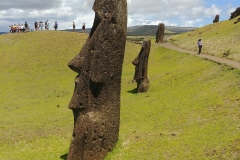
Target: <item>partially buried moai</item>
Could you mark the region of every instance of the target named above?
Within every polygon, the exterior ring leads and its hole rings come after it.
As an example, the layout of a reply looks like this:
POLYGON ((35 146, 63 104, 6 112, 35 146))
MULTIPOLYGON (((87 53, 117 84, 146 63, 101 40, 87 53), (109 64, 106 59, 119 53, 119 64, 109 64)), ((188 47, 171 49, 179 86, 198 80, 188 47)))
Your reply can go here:
POLYGON ((214 21, 213 19, 213 23, 215 23, 219 22, 219 20, 220 16, 218 15, 216 15, 214 21))
POLYGON ((236 17, 240 15, 240 7, 239 7, 233 12, 232 12, 229 20, 234 19, 236 17))
POLYGON ((164 35, 165 25, 163 23, 159 23, 158 28, 156 35, 156 39, 155 43, 163 43, 164 41, 164 35))
POLYGON ((143 41, 141 50, 137 57, 132 61, 132 63, 135 67, 134 81, 138 82, 137 83, 137 87, 136 92, 138 93, 147 92, 149 88, 148 70, 148 62, 151 45, 151 40, 149 38, 145 38, 143 41))
POLYGON ((127 24, 127 0, 95 0, 93 7, 95 13, 95 17, 91 32, 85 44, 78 55, 69 62, 68 66, 78 74, 75 80, 75 87, 73 95, 68 108, 72 109, 74 118, 74 127, 70 146, 67 158, 69 160, 100 160, 104 158, 108 151, 112 150, 118 140, 120 115, 120 97, 121 81, 122 67, 125 49, 127 24))

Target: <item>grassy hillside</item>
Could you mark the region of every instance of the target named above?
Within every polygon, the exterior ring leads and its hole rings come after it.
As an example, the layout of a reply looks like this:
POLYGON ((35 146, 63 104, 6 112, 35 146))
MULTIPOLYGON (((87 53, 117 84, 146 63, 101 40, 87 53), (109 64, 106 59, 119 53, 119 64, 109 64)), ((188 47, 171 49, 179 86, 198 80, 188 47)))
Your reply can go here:
MULTIPOLYGON (((153 45, 151 49, 149 64, 149 78, 151 85, 148 93, 142 94, 132 94, 137 84, 132 82, 134 68, 131 62, 139 52, 141 46, 133 43, 127 43, 122 78, 121 107, 121 121, 119 141, 114 150, 106 156, 106 160, 142 160, 149 159, 153 160, 166 159, 240 159, 240 86, 239 82, 240 76, 240 70, 233 70, 229 67, 216 64, 191 55, 170 50, 153 45)), ((1 159, 8 160, 32 159, 36 160, 49 159, 47 160, 65 159, 70 142, 73 125, 73 117, 71 111, 67 107, 73 92, 75 73, 68 69, 67 64, 79 51, 88 35, 77 33, 49 31, 51 32, 39 32, 23 34, 9 34, 0 36, 0 118, 0 147, 1 159)))
POLYGON ((233 23, 240 17, 237 17, 229 21, 230 20, 228 20, 217 23, 211 24, 195 30, 193 31, 174 36, 171 38, 173 43, 181 47, 182 48, 187 49, 192 51, 196 51, 196 46, 198 38, 202 38, 204 46, 203 47, 203 53, 220 57, 224 57, 235 60, 240 62, 240 23, 236 24, 233 23))

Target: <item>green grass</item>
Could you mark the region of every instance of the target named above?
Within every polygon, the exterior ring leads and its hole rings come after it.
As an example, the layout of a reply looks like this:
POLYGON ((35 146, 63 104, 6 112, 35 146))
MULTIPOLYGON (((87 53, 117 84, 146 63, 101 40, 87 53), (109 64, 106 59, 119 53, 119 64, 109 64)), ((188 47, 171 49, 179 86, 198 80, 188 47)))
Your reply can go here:
MULTIPOLYGON (((240 71, 224 65, 219 65, 195 56, 166 49, 152 44, 149 62, 149 72, 150 88, 148 92, 143 94, 133 94, 132 92, 136 87, 136 83, 132 83, 134 72, 134 66, 130 63, 139 53, 141 46, 133 43, 127 43, 122 78, 121 105, 121 120, 119 141, 113 151, 107 155, 106 160, 142 160, 149 159, 153 160, 166 159, 240 159, 240 85, 239 81, 240 71)), ((70 142, 73 125, 73 117, 71 111, 67 107, 73 93, 75 73, 68 69, 67 64, 80 50, 87 38, 85 34, 65 32, 39 32, 23 34, 9 34, 0 36, 0 118, 0 147, 1 159, 6 160, 30 159, 37 160, 47 159, 52 160, 65 158, 70 142)))
POLYGON ((195 30, 171 37, 172 43, 177 45, 181 47, 182 48, 193 51, 196 51, 197 47, 196 48, 197 40, 202 37, 203 43, 203 53, 220 57, 225 57, 240 62, 240 23, 236 24, 233 23, 239 18, 239 16, 235 18, 231 20, 227 20, 212 24, 207 25, 201 28, 195 30))

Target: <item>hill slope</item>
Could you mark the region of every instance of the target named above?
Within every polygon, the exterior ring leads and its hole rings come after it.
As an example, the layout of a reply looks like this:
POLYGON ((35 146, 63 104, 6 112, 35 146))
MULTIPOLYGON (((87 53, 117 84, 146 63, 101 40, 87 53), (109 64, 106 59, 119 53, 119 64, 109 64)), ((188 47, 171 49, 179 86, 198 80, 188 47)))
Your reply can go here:
MULTIPOLYGON (((131 62, 139 52, 141 45, 127 43, 122 78, 121 105, 121 121, 119 141, 116 147, 106 158, 110 160, 137 159, 141 160, 148 159, 156 160, 163 159, 238 159, 240 155, 240 113, 239 109, 240 99, 240 87, 239 82, 240 72, 229 67, 216 64, 191 55, 170 50, 153 45, 151 49, 149 64, 149 78, 151 86, 148 93, 142 94, 132 94, 137 84, 132 82, 134 68, 131 62)), ((67 107, 73 92, 75 73, 68 69, 67 64, 79 51, 87 38, 85 34, 65 32, 52 32, 38 32, 23 34, 9 34, 0 36, 0 86, 0 136, 0 147, 1 159, 5 160, 32 159, 38 160, 46 159, 50 160, 65 159, 70 142, 73 125, 73 117, 71 111, 67 107)))
POLYGON ((220 57, 224 57, 235 60, 240 62, 240 23, 236 24, 233 23, 240 17, 240 16, 230 20, 228 20, 217 23, 211 24, 195 30, 171 37, 172 41, 172 43, 177 45, 181 47, 182 48, 193 51, 196 51, 196 46, 198 38, 202 38, 204 46, 203 47, 203 53, 220 57))

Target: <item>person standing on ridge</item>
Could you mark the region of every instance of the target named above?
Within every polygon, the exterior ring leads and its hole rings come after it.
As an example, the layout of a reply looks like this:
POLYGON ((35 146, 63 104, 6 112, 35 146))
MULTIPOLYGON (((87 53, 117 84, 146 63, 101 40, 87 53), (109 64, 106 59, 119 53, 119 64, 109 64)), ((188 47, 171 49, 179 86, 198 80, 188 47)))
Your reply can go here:
POLYGON ((203 43, 201 39, 199 39, 197 43, 197 45, 199 49, 198 54, 200 55, 202 49, 203 43))
POLYGON ((75 32, 75 23, 74 21, 72 27, 73 25, 73 32, 75 32))
POLYGON ((45 30, 49 30, 49 23, 48 18, 46 22, 45 20, 45 30))
POLYGON ((38 23, 35 21, 34 25, 35 27, 35 31, 37 31, 38 27, 38 23))
POLYGON ((82 30, 85 34, 85 22, 82 26, 82 30))
POLYGON ((58 30, 58 24, 56 20, 54 27, 55 30, 58 30))

